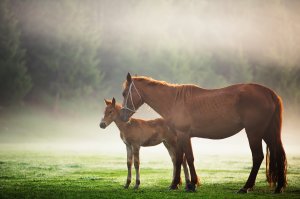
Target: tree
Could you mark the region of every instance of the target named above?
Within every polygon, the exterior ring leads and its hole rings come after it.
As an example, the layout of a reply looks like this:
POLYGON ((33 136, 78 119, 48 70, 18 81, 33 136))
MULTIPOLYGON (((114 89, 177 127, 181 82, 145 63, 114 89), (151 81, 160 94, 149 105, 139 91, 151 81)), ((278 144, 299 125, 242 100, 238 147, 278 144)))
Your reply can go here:
POLYGON ((95 25, 95 18, 91 4, 80 1, 72 1, 68 0, 58 1, 42 1, 31 0, 23 2, 17 2, 18 6, 22 8, 23 12, 20 18, 24 32, 23 40, 28 53, 29 70, 34 84, 31 94, 32 98, 38 98, 42 101, 49 100, 53 103, 54 98, 56 103, 62 99, 68 99, 81 96, 90 96, 99 90, 103 74, 100 68, 100 59, 98 55, 100 44, 100 35, 99 26, 95 25))
POLYGON ((18 28, 18 23, 15 17, 10 9, 9 0, 0 1, 0 65, 0 103, 5 105, 22 100, 24 96, 28 93, 32 85, 31 83, 31 79, 27 72, 27 69, 25 65, 25 50, 21 47, 20 40, 20 32, 18 28))

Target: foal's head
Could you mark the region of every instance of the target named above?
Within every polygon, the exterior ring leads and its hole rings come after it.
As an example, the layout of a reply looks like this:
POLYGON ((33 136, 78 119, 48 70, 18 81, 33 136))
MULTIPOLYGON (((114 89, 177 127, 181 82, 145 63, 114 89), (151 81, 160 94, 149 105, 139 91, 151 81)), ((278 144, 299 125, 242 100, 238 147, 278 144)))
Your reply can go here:
POLYGON ((120 117, 122 121, 127 122, 129 119, 144 102, 140 93, 135 84, 134 80, 131 76, 129 72, 127 75, 127 79, 124 84, 124 88, 122 93, 123 97, 123 104, 122 108, 120 112, 120 117))
POLYGON ((105 99, 106 107, 104 112, 104 116, 100 123, 100 128, 104 128, 103 129, 110 125, 116 119, 118 118, 119 112, 118 108, 120 109, 119 105, 116 105, 116 102, 114 97, 111 101, 105 99))

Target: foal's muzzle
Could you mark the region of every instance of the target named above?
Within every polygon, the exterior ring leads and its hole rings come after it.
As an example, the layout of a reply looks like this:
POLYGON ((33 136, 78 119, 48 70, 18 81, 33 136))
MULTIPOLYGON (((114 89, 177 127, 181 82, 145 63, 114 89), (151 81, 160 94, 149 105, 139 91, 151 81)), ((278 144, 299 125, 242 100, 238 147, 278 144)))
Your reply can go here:
POLYGON ((105 122, 100 122, 100 126, 99 124, 100 128, 105 129, 107 126, 105 122))

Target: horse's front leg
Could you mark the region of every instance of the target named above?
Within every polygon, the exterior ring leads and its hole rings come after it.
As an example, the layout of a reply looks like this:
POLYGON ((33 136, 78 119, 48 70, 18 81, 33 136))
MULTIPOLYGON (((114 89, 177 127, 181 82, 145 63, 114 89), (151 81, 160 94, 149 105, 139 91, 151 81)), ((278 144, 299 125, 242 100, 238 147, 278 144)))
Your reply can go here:
POLYGON ((199 182, 198 183, 198 179, 194 165, 194 159, 192 147, 191 140, 189 137, 185 136, 181 138, 183 144, 182 148, 183 146, 185 156, 190 170, 191 179, 191 183, 186 185, 186 190, 189 191, 195 191, 196 186, 199 182))
POLYGON ((134 147, 133 149, 134 161, 134 165, 136 173, 136 183, 134 187, 134 189, 138 189, 140 184, 140 177, 139 164, 140 166, 139 153, 140 147, 138 146, 139 147, 134 147))
POLYGON ((176 161, 175 166, 173 172, 173 179, 172 183, 169 188, 172 190, 178 189, 178 184, 180 184, 180 179, 181 167, 183 160, 183 153, 182 146, 180 142, 180 140, 178 140, 178 142, 176 146, 176 161))
POLYGON ((132 161, 133 155, 132 150, 132 146, 130 145, 126 145, 127 155, 127 164, 128 172, 126 184, 125 183, 124 188, 126 188, 126 190, 129 186, 131 182, 131 175, 132 161))

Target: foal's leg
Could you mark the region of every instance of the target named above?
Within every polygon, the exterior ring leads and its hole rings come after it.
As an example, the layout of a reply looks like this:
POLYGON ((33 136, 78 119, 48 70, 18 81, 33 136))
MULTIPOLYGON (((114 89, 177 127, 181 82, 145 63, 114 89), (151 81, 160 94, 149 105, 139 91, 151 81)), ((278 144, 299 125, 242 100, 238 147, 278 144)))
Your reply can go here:
POLYGON ((264 158, 264 156, 262 146, 262 138, 257 134, 251 135, 249 131, 248 132, 246 128, 246 131, 249 142, 250 148, 252 153, 253 165, 250 174, 246 183, 243 188, 238 191, 238 193, 246 193, 252 190, 254 186, 258 171, 262 162, 264 158))
MULTIPOLYGON (((171 147, 170 143, 164 141, 163 143, 167 149, 172 161, 173 165, 173 174, 172 178, 173 180, 175 175, 176 159, 175 152, 175 148, 171 147)), ((175 146, 174 144, 173 146, 175 146)))
POLYGON ((187 161, 184 153, 183 158, 183 163, 182 164, 185 176, 185 179, 186 185, 190 184, 191 181, 190 180, 189 170, 187 166, 187 161))
POLYGON ((133 157, 132 152, 132 146, 130 145, 126 145, 127 153, 127 164, 128 172, 126 184, 125 183, 124 188, 126 188, 126 190, 129 186, 131 182, 131 176, 132 160, 133 157))
MULTIPOLYGON (((164 141, 163 143, 167 149, 171 158, 173 165, 173 174, 172 178, 173 180, 175 176, 176 164, 176 150, 175 145, 176 147, 176 141, 172 140, 167 140, 169 141, 164 141)), ((189 182, 189 175, 188 170, 186 171, 187 167, 186 165, 186 161, 185 158, 182 164, 182 165, 186 167, 185 169, 184 167, 185 171, 184 169, 186 180, 187 178, 189 182)), ((182 183, 181 178, 180 176, 180 180, 179 184, 181 185, 182 183)))
POLYGON ((140 147, 138 146, 139 147, 134 147, 133 149, 134 161, 134 165, 136 173, 136 183, 134 187, 134 189, 138 189, 140 184, 140 175, 139 166, 140 162, 139 157, 139 153, 140 147))

